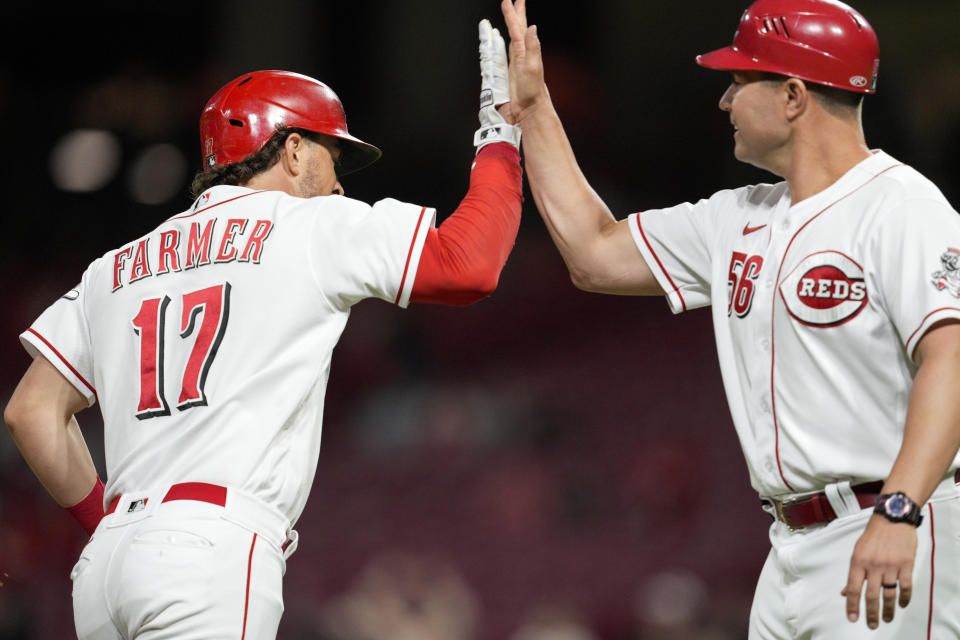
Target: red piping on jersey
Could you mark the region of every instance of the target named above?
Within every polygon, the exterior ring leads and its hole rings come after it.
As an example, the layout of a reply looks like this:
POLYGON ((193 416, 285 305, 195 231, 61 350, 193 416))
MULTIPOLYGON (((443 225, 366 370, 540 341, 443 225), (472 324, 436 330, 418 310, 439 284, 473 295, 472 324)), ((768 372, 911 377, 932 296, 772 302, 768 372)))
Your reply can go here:
POLYGON ((253 540, 250 549, 248 561, 248 567, 246 583, 245 602, 241 640, 244 640, 247 620, 249 599, 250 579, 253 553, 257 538, 257 534, 254 532, 253 540))
POLYGON ((397 296, 393 304, 398 304, 402 296, 403 290, 413 251, 419 234, 419 230, 421 226, 426 209, 426 207, 422 207, 413 236, 404 268, 397 296))
POLYGON ((951 310, 956 311, 960 311, 960 308, 952 307, 944 307, 935 310, 926 315, 923 319, 920 324, 917 328, 910 336, 906 342, 906 345, 909 345, 910 343, 926 322, 930 317, 942 311, 946 311, 951 310))
POLYGON ((249 193, 243 194, 198 210, 191 213, 173 217, 168 219, 167 221, 181 219, 194 216, 199 213, 233 201, 242 198, 252 195, 260 194, 265 192, 263 189, 249 193))
POLYGON ((770 375, 771 405, 775 430, 775 452, 779 474, 785 485, 791 491, 795 491, 784 476, 779 450, 779 432, 776 409, 774 373, 775 366, 775 342, 774 338, 775 328, 776 293, 780 288, 782 270, 785 263, 789 250, 797 236, 812 222, 835 205, 855 193, 875 179, 892 169, 905 165, 900 163, 891 166, 876 174, 859 186, 830 204, 812 217, 795 232, 783 253, 776 278, 773 293, 773 302, 771 306, 771 371, 770 375))
POLYGON ((935 544, 934 523, 934 518, 932 504, 928 503, 928 508, 930 524, 931 546, 931 560, 930 573, 931 573, 930 584, 928 625, 927 640, 931 639, 933 617, 934 573, 935 544))
POLYGON ((640 220, 641 213, 637 213, 635 217, 638 229, 644 241, 657 263, 661 271, 667 278, 679 298, 680 299, 683 311, 687 310, 686 304, 680 291, 668 272, 663 266, 659 258, 651 245, 644 232, 641 225, 640 220))
POLYGON ((83 384, 87 386, 97 399, 97 394, 95 389, 66 359, 51 343, 31 327, 26 330, 40 339, 70 370, 83 384))

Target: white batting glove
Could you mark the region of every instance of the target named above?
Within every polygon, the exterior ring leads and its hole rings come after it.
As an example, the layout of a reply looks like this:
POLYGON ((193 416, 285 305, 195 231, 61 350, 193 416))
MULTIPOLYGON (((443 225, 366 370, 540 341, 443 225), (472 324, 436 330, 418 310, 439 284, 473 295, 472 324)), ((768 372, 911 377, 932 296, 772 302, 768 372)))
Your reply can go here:
POLYGON ((481 87, 479 116, 480 128, 475 132, 474 143, 477 151, 488 144, 496 142, 507 142, 519 149, 521 130, 519 125, 509 125, 495 108, 510 101, 509 87, 508 64, 505 42, 498 30, 493 28, 489 20, 485 19, 479 23, 479 44, 481 79, 481 87))

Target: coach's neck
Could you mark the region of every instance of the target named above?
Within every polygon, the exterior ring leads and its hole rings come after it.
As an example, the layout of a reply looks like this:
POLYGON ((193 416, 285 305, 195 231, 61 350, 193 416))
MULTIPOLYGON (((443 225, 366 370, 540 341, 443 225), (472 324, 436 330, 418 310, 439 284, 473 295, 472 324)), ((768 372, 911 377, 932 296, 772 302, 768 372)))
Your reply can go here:
POLYGON ((786 100, 783 114, 790 126, 791 132, 783 153, 777 155, 781 160, 781 166, 768 168, 787 180, 792 204, 797 204, 828 188, 855 166, 870 156, 871 152, 866 143, 862 125, 862 105, 856 107, 834 104, 809 91, 802 81, 796 81, 792 89, 795 94, 786 100))

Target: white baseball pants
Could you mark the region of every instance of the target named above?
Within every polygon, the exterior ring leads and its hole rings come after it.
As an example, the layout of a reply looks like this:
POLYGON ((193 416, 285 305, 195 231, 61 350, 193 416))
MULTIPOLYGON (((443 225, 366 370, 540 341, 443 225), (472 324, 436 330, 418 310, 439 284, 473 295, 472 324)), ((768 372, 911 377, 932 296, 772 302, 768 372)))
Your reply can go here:
POLYGON ((860 617, 855 624, 846 619, 846 599, 839 594, 847 583, 850 560, 856 543, 863 532, 873 509, 856 510, 827 524, 793 531, 777 520, 770 528, 771 548, 757 586, 750 616, 749 640, 960 640, 960 488, 952 476, 941 483, 923 510, 924 519, 918 530, 918 546, 913 575, 913 592, 910 604, 904 610, 897 606, 892 624, 881 621, 875 631, 866 626, 865 606, 861 600, 860 617))
MULTIPOLYGON (((155 491, 122 495, 115 512, 104 517, 72 572, 75 623, 79 640, 246 640, 275 639, 282 612, 282 581, 286 559, 282 547, 287 538, 288 520, 273 508, 232 488, 228 490, 225 506, 187 499, 162 502, 167 488, 155 491)), ((286 557, 294 550, 290 545, 286 557)))

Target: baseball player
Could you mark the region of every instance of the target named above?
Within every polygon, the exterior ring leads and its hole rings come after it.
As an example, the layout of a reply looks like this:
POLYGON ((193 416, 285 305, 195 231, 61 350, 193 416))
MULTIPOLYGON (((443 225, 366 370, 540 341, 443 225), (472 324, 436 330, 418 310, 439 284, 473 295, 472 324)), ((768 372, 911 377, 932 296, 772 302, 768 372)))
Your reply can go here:
POLYGON ((298 540, 293 527, 305 505, 318 460, 324 395, 333 351, 355 302, 376 297, 404 308, 412 301, 465 305, 491 294, 516 237, 521 209, 520 131, 497 112, 509 99, 505 45, 486 21, 480 25, 481 109, 469 189, 459 208, 435 229, 433 208, 384 199, 371 205, 344 197, 339 177, 375 162, 382 152, 348 133, 342 103, 329 87, 311 78, 282 70, 247 73, 226 84, 205 106, 200 122, 204 169, 194 182, 197 197, 191 208, 168 219, 150 233, 107 253, 89 266, 77 287, 50 306, 20 338, 34 359, 7 406, 5 417, 19 448, 45 487, 92 535, 72 573, 75 622, 80 640, 147 639, 275 638, 282 611, 281 577, 298 540), (98 402, 104 417, 107 485, 100 483, 73 414, 98 402))
POLYGON ((702 66, 732 72, 732 82, 718 104, 731 118, 735 157, 782 177, 784 181, 721 191, 699 202, 637 213, 617 222, 581 174, 546 88, 536 27, 527 25, 524 0, 502 0, 511 40, 511 109, 524 131, 523 147, 532 194, 575 283, 586 291, 665 296, 674 313, 711 304, 723 383, 752 482, 774 520, 770 530, 772 547, 758 583, 750 620, 750 639, 960 638, 960 472, 960 396, 960 302, 955 277, 960 241, 960 219, 935 186, 911 167, 866 144, 861 124, 862 97, 876 90, 879 50, 875 33, 863 15, 837 0, 758 0, 745 11, 731 46, 697 57, 702 66), (864 602, 866 623, 849 624, 859 619, 864 602))

